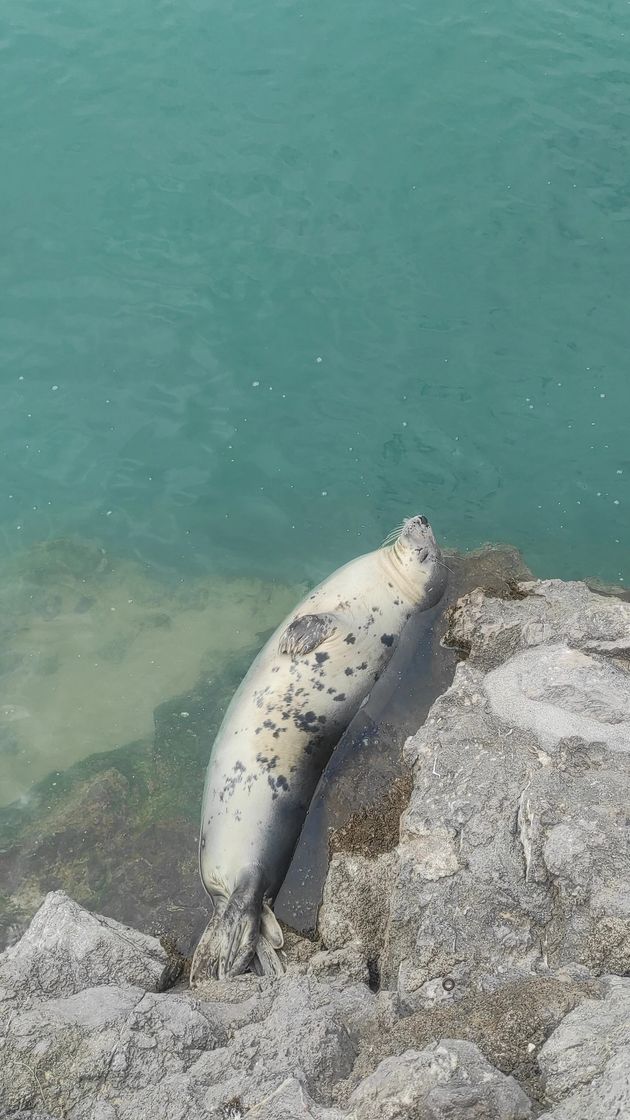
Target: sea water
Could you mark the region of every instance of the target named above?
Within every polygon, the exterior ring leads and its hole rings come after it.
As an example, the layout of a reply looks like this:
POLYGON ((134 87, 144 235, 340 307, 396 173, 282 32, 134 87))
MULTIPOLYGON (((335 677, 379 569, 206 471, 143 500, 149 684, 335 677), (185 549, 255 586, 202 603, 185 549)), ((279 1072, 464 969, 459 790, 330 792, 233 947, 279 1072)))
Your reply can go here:
POLYGON ((153 709, 229 656, 252 649, 310 583, 380 540, 409 513, 426 512, 442 544, 466 550, 490 540, 514 543, 537 575, 630 582, 629 190, 630 8, 624 0, 605 3, 368 1, 186 0, 55 0, 0 2, 0 147, 0 598, 4 606, 0 666, 0 773, 3 801, 27 797, 31 783, 96 751, 106 751, 151 733, 153 709))

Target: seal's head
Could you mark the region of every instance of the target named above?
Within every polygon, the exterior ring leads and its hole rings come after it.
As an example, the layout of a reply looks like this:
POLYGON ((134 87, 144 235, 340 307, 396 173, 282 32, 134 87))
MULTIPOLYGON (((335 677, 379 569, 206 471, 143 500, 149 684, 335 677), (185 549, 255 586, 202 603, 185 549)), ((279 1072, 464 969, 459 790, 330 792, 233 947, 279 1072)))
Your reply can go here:
POLYGON ((393 563, 401 578, 407 586, 416 588, 418 596, 424 601, 427 596, 436 604, 445 590, 448 570, 442 560, 441 552, 428 519, 423 515, 415 515, 404 522, 399 534, 389 549, 393 563))

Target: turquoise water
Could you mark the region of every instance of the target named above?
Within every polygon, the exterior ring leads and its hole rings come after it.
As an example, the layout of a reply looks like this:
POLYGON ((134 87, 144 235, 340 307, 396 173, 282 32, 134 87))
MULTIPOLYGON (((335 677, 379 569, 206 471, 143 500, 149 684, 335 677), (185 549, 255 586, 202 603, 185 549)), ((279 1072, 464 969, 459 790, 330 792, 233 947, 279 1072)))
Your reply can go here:
POLYGON ((624 0, 605 3, 384 3, 190 2, 26 0, 2 7, 0 232, 2 408, 0 412, 0 548, 5 554, 71 531, 174 570, 228 568, 293 578, 318 575, 376 541, 408 512, 426 510, 444 542, 466 548, 494 538, 514 542, 542 575, 630 578, 628 505, 630 380, 628 373, 630 9, 624 0))
MULTIPOLYGON (((45 541, 71 536, 100 545, 121 564, 180 580, 260 579, 291 588, 374 546, 408 513, 427 512, 442 543, 466 549, 492 539, 516 544, 537 574, 630 581, 629 187, 630 9, 627 3, 486 3, 281 2, 66 0, 1 3, 0 348, 0 570, 19 570, 45 541)), ((122 605, 136 602, 137 572, 85 596, 66 589, 29 621, 20 647, 0 664, 10 752, 26 750, 18 730, 39 717, 39 770, 61 764, 49 730, 59 715, 58 743, 81 698, 109 688, 123 707, 152 681, 160 696, 188 686, 202 658, 203 636, 182 624, 178 648, 192 652, 187 677, 154 677, 148 615, 112 631, 122 605), (98 674, 69 684, 68 665, 87 651, 98 674), (98 642, 112 611, 107 643, 98 642)), ((248 648, 285 602, 250 624, 243 596, 234 650, 248 648)), ((108 717, 94 707, 74 737, 94 752, 108 717)), ((108 747, 146 730, 124 718, 108 747)), ((229 623, 224 617, 215 657, 224 649, 229 623)), ((183 609, 169 599, 168 620, 183 609)))

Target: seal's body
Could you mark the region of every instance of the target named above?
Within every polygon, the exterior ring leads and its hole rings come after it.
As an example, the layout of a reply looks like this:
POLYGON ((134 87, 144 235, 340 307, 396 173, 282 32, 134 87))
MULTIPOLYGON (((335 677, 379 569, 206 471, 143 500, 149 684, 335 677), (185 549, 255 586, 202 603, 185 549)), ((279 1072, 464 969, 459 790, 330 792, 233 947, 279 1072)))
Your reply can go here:
POLYGON ((282 969, 274 950, 282 946, 282 933, 269 906, 286 875, 315 787, 334 747, 390 659, 405 624, 414 612, 428 609, 440 600, 446 582, 444 564, 426 517, 415 517, 406 522, 396 542, 355 560, 338 570, 302 601, 263 647, 233 698, 214 743, 204 791, 200 843, 201 881, 214 902, 215 912, 195 952, 191 973, 192 984, 208 975, 223 978, 244 971, 255 956, 256 970, 271 973, 282 969))

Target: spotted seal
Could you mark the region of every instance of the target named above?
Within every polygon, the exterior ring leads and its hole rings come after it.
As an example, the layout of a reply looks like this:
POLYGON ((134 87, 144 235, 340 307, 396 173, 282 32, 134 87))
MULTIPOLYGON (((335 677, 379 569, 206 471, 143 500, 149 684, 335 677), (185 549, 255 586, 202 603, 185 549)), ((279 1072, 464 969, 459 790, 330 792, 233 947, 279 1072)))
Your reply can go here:
POLYGON ((386 666, 410 617, 437 604, 446 586, 446 570, 431 527, 423 515, 408 519, 394 541, 341 567, 305 598, 265 644, 234 696, 217 735, 208 767, 203 801, 199 853, 201 880, 214 905, 214 913, 193 954, 191 985, 209 977, 234 977, 252 965, 258 973, 273 974, 283 970, 277 952, 284 938, 270 906, 285 877, 316 785, 333 749, 386 666))

